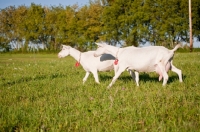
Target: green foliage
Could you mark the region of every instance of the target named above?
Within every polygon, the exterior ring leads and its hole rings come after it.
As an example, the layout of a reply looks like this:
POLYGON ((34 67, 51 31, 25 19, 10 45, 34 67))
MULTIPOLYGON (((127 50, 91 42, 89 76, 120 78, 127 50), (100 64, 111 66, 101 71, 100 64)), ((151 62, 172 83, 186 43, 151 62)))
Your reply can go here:
MULTIPOLYGON (((61 44, 65 44, 77 47, 79 50, 84 51, 94 49, 94 41, 107 41, 108 43, 113 45, 120 44, 124 46, 144 44, 148 41, 153 45, 162 45, 166 47, 174 47, 174 43, 182 41, 189 42, 189 29, 188 1, 184 0, 128 0, 90 0, 89 4, 81 7, 77 5, 63 7, 62 5, 56 7, 54 6, 48 7, 39 5, 32 3, 29 7, 23 6, 16 7, 12 6, 0 10, 0 48, 5 48, 9 49, 13 44, 17 50, 23 49, 22 52, 27 52, 29 42, 36 44, 43 44, 45 50, 54 51, 58 50, 61 44)), ((200 40, 200 0, 192 0, 192 8, 193 36, 200 40)))
POLYGON ((176 74, 170 71, 169 74, 169 80, 167 86, 163 87, 161 82, 158 81, 158 75, 154 73, 140 73, 140 85, 138 88, 132 80, 129 74, 125 71, 116 82, 111 89, 106 89, 107 85, 111 82, 114 72, 99 72, 99 76, 101 84, 96 84, 91 74, 83 86, 82 82, 85 72, 81 67, 74 67, 75 61, 71 56, 62 59, 58 59, 56 54, 1 54, 0 59, 0 128, 1 131, 64 131, 161 131, 170 132, 179 131, 184 132, 188 131, 195 132, 199 131, 200 127, 200 88, 200 76, 199 72, 200 68, 200 60, 199 62, 200 52, 195 53, 175 53, 174 59, 173 63, 183 71, 183 83, 180 83, 176 74))

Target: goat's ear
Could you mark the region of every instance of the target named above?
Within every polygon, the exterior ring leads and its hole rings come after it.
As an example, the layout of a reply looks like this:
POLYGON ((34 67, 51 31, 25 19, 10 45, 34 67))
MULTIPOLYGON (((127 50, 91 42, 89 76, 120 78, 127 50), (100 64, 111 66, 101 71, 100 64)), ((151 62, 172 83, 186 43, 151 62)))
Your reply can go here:
POLYGON ((62 45, 63 49, 68 49, 68 46, 66 45, 62 45))
POLYGON ((99 46, 97 47, 102 47, 104 45, 96 42, 94 43, 97 45, 99 46))
POLYGON ((63 44, 61 44, 60 47, 61 50, 63 48, 63 44))
POLYGON ((65 49, 70 49, 71 47, 72 46, 65 45, 65 49))

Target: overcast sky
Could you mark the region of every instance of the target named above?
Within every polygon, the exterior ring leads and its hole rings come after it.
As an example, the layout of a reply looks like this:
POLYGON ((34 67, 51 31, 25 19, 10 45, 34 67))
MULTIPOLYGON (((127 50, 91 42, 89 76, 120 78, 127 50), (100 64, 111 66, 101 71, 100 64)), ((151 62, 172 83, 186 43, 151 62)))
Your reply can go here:
MULTIPOLYGON (((61 5, 65 7, 66 6, 71 6, 75 4, 79 4, 77 5, 81 6, 89 4, 89 0, 0 0, 0 9, 3 9, 9 6, 13 6, 17 7, 21 5, 30 6, 32 2, 33 3, 38 4, 44 6, 57 6, 61 5)), ((193 46, 195 47, 199 47, 200 49, 200 42, 197 42, 195 40, 193 46)))

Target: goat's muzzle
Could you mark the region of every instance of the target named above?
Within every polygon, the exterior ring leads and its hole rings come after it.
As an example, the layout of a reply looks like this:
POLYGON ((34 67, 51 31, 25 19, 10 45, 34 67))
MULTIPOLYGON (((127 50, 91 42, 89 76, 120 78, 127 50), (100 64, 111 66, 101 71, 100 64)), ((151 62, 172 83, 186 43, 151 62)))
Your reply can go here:
POLYGON ((94 53, 94 57, 98 57, 98 55, 94 53))
POLYGON ((62 57, 59 53, 58 56, 58 58, 61 58, 62 57))

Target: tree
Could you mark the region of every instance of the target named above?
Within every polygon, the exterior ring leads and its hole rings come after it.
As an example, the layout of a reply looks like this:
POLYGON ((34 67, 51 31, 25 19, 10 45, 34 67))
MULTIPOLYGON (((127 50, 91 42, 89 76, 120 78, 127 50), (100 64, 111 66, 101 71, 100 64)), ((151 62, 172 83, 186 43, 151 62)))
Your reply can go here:
POLYGON ((5 48, 7 52, 8 50, 9 52, 10 46, 10 42, 15 41, 16 37, 16 35, 14 31, 15 26, 14 17, 15 7, 13 6, 11 6, 6 8, 2 10, 1 9, 0 20, 0 44, 1 48, 5 48))
POLYGON ((48 48, 51 50, 57 50, 60 46, 61 44, 65 44, 66 42, 66 31, 67 33, 66 24, 66 16, 65 9, 61 6, 57 6, 59 7, 50 7, 52 8, 47 10, 49 11, 46 11, 45 23, 47 28, 47 32, 49 40, 47 41, 48 43, 48 48))
POLYGON ((100 3, 101 2, 95 1, 97 2, 91 2, 89 6, 85 6, 80 9, 78 13, 78 19, 79 17, 78 26, 79 26, 81 30, 78 31, 82 34, 82 35, 84 39, 82 43, 83 44, 88 48, 85 49, 90 49, 90 50, 94 48, 95 47, 94 42, 99 39, 99 35, 100 37, 102 27, 101 16, 102 9, 103 9, 100 3))
POLYGON ((102 34, 100 38, 102 39, 100 40, 106 41, 113 45, 115 45, 121 41, 121 33, 122 35, 121 28, 121 23, 124 22, 120 20, 120 16, 124 13, 123 7, 122 9, 121 7, 123 3, 121 1, 117 0, 116 2, 110 2, 112 3, 107 2, 109 3, 108 7, 107 5, 102 8, 104 8, 103 11, 101 18, 101 20, 103 24, 102 34))
MULTIPOLYGON (((90 50, 94 48, 94 41, 106 41, 113 45, 121 44, 123 46, 135 45, 136 46, 149 42, 153 45, 162 45, 166 47, 172 47, 175 42, 183 41, 188 42, 190 37, 189 35, 188 1, 184 0, 163 0, 96 0, 90 0, 90 4, 80 7, 77 5, 63 7, 62 5, 49 7, 42 7, 41 5, 37 5, 33 3, 28 7, 24 6, 15 7, 11 6, 4 9, 0 10, 0 47, 9 50, 11 43, 18 49, 23 46, 24 51, 27 51, 28 45, 31 41, 36 46, 42 43, 46 49, 53 50, 58 50, 61 44, 66 44, 77 48, 82 51, 90 50)), ((193 36, 200 40, 200 0, 192 0, 192 18, 193 36)))
POLYGON ((15 49, 18 50, 22 48, 23 47, 24 35, 24 29, 23 31, 24 27, 25 23, 24 24, 27 13, 28 10, 26 6, 19 6, 14 12, 13 19, 14 19, 13 23, 14 21, 13 25, 14 24, 13 32, 15 35, 15 49))
POLYGON ((198 40, 199 42, 200 40, 200 1, 198 0, 194 0, 190 1, 192 2, 192 8, 191 6, 192 10, 192 22, 193 32, 194 38, 195 36, 198 40))
POLYGON ((46 41, 46 35, 44 33, 45 28, 44 25, 44 20, 45 16, 44 14, 44 10, 41 5, 37 5, 33 3, 32 3, 30 7, 28 9, 27 13, 23 22, 23 27, 24 25, 23 32, 23 36, 25 40, 24 49, 27 49, 30 42, 33 42, 35 44, 41 43, 45 41, 46 41))

